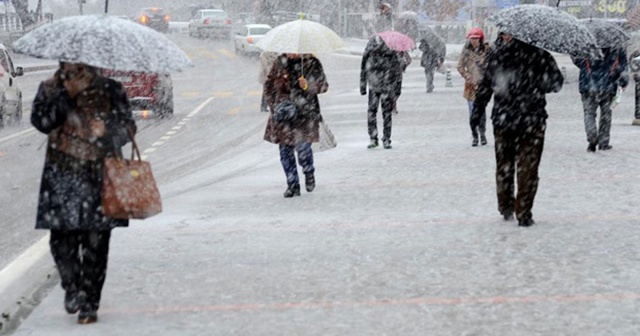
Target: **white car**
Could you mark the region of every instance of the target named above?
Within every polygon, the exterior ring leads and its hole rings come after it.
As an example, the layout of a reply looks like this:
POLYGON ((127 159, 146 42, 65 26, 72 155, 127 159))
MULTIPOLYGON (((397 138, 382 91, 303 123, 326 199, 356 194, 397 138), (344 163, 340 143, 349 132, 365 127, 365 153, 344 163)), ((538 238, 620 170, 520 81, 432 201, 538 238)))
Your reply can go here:
POLYGON ((240 30, 236 32, 234 40, 234 49, 237 54, 247 54, 254 53, 256 54, 262 51, 256 44, 264 35, 272 29, 271 26, 264 24, 249 24, 242 26, 240 30))
POLYGON ((4 45, 0 44, 0 127, 1 127, 10 122, 16 124, 22 119, 22 93, 15 78, 23 75, 23 67, 17 67, 15 68, 10 54, 4 45))
POLYGON ((224 11, 219 9, 202 9, 195 12, 188 25, 189 35, 193 37, 205 38, 218 36, 229 39, 231 37, 232 25, 232 21, 228 14, 224 11))

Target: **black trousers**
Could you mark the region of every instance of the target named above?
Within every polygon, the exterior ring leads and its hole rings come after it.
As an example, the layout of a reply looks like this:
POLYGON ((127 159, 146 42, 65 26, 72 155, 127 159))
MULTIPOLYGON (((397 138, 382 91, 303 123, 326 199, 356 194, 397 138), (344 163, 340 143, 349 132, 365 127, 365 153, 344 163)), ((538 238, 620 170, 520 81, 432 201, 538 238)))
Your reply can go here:
POLYGON ((532 209, 539 182, 538 168, 541 160, 544 144, 546 125, 545 121, 540 120, 534 124, 524 124, 520 126, 504 128, 494 126, 496 166, 496 177, 498 208, 500 213, 515 212, 517 220, 531 219, 532 215, 532 209), (514 196, 516 173, 517 175, 517 196, 514 196))
POLYGON ((383 134, 382 141, 390 141, 392 126, 392 114, 395 101, 395 95, 392 93, 384 93, 369 91, 368 102, 368 132, 371 140, 378 140, 377 117, 378 107, 381 106, 383 119, 383 134))
POLYGON ((51 252, 61 278, 61 286, 67 291, 76 291, 85 296, 85 302, 98 310, 102 290, 106 275, 111 231, 69 231, 51 230, 50 243, 51 252))

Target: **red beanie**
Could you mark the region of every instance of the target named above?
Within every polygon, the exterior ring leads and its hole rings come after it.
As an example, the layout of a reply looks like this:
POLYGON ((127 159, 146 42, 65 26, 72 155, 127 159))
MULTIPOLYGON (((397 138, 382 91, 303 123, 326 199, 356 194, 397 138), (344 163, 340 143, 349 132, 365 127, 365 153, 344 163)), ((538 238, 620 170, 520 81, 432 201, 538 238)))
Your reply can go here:
POLYGON ((473 27, 469 32, 466 37, 467 39, 472 38, 478 38, 482 40, 485 38, 484 33, 480 28, 476 27, 473 27))

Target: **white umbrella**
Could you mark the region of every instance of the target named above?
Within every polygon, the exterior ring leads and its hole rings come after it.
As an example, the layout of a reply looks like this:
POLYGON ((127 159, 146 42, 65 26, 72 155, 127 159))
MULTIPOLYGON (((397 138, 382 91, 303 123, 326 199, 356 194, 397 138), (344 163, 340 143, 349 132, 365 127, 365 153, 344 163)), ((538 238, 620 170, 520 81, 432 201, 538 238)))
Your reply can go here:
POLYGON ((266 34, 256 45, 265 51, 269 51, 281 53, 295 53, 302 54, 328 52, 334 51, 344 47, 344 42, 334 31, 319 23, 302 19, 294 21, 277 26, 266 34))
POLYGON ((44 25, 23 36, 12 45, 16 52, 36 57, 74 63, 82 63, 101 68, 125 71, 136 71, 156 73, 167 73, 180 70, 191 65, 191 61, 182 50, 162 34, 135 22, 107 15, 88 15, 82 16, 67 17, 44 25))

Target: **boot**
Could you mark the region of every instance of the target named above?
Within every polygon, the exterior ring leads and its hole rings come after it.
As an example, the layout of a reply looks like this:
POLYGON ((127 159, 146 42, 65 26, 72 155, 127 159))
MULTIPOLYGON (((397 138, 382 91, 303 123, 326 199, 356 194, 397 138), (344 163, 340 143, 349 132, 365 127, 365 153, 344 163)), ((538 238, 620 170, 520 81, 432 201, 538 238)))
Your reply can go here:
POLYGON ((596 144, 594 143, 589 143, 587 150, 587 152, 596 152, 596 144))
POLYGON ((77 291, 75 290, 68 290, 65 292, 65 296, 64 305, 65 309, 69 314, 73 314, 77 313, 80 308, 80 299, 77 291))
POLYGON ((383 148, 387 149, 391 149, 392 148, 391 144, 391 140, 384 140, 383 143, 383 148))
POLYGON ((81 306, 77 322, 79 324, 89 324, 97 322, 98 319, 97 314, 97 309, 92 306, 91 304, 86 304, 86 303, 81 306))
POLYGON ((300 185, 298 184, 292 184, 294 185, 289 185, 287 189, 285 191, 283 195, 286 198, 291 198, 295 196, 300 196, 300 185))
POLYGON ((487 145, 487 140, 485 134, 481 134, 480 137, 480 144, 483 146, 487 145))
POLYGON ((367 148, 371 149, 375 148, 379 146, 378 140, 376 139, 372 139, 370 143, 367 147, 367 148))
POLYGON ((478 140, 478 136, 474 131, 473 136, 472 143, 472 147, 476 147, 478 146, 479 138, 478 140))
POLYGON ((308 173, 306 174, 305 175, 305 183, 306 191, 308 192, 312 192, 315 188, 315 178, 313 173, 308 173))
POLYGON ((534 220, 531 218, 527 218, 529 219, 520 219, 518 225, 522 227, 528 227, 533 225, 534 224, 535 224, 534 220))

